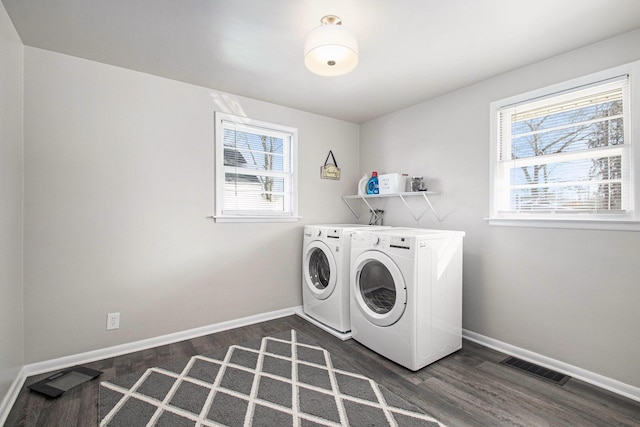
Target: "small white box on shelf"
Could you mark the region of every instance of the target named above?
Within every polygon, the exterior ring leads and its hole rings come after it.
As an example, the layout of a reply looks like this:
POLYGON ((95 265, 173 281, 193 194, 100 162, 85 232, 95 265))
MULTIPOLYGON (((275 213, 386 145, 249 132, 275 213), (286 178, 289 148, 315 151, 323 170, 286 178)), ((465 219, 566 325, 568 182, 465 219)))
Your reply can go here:
POLYGON ((405 190, 407 176, 396 173, 386 174, 378 175, 379 189, 379 194, 394 194, 406 191, 405 190))

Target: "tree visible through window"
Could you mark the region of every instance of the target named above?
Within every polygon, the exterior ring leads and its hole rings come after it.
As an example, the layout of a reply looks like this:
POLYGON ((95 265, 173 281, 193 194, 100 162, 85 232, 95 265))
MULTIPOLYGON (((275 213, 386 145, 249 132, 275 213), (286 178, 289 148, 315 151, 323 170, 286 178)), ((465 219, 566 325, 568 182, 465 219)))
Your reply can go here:
POLYGON ((271 218, 295 217, 296 208, 295 179, 295 147, 297 139, 297 130, 281 126, 220 113, 216 113, 216 140, 218 156, 224 159, 223 165, 217 162, 217 197, 216 218, 233 217, 260 219, 271 218))
POLYGON ((628 170, 626 166, 629 154, 625 128, 627 106, 626 77, 600 84, 577 89, 541 99, 537 99, 498 109, 498 159, 494 185, 495 201, 498 212, 531 213, 618 213, 626 210, 627 200, 628 170))

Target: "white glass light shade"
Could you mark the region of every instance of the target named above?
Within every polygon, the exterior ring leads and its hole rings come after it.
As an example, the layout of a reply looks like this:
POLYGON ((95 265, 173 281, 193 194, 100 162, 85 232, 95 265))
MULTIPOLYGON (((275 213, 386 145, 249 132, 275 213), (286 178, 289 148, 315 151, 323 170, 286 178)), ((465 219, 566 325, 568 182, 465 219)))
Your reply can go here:
POLYGON ((306 67, 314 73, 324 76, 337 76, 349 73, 358 65, 358 42, 355 36, 348 30, 339 25, 325 24, 309 32, 305 40, 304 54, 306 67))

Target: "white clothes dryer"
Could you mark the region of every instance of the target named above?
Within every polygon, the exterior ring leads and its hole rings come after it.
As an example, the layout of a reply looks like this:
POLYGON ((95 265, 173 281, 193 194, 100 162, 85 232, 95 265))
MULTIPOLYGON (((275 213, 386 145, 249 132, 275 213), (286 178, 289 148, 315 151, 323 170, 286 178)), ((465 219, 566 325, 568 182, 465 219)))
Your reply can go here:
POLYGON ((303 312, 311 318, 341 333, 350 331, 349 299, 350 295, 349 286, 351 234, 358 229, 382 228, 373 226, 354 224, 327 224, 325 225, 305 225, 304 230, 302 261, 302 282, 303 312))
POLYGON ((460 349, 462 344, 462 243, 464 232, 452 231, 402 228, 393 228, 386 230, 356 232, 352 238, 350 285, 352 294, 350 311, 352 332, 352 338, 381 355, 411 370, 415 371, 460 349))

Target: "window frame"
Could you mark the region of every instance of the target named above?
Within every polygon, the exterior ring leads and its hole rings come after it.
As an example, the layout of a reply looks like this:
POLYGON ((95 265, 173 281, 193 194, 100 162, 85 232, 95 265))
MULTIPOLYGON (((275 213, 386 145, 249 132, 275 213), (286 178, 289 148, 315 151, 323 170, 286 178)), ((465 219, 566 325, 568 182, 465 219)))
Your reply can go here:
MULTIPOLYGON (((640 60, 631 63, 563 82, 496 101, 490 103, 490 211, 487 220, 490 225, 503 226, 616 230, 640 231, 640 218, 638 202, 640 201, 640 142, 637 138, 640 134, 640 119, 633 116, 636 105, 640 105, 640 60), (625 213, 562 213, 546 212, 542 213, 522 212, 509 212, 499 211, 500 201, 499 183, 502 182, 500 178, 500 111, 511 106, 530 103, 550 98, 555 98, 620 77, 628 75, 628 102, 625 114, 625 144, 628 178, 628 188, 625 213)), ((613 150, 623 150, 614 146, 613 150)))
POLYGON ((215 151, 215 213, 214 218, 216 222, 295 222, 299 220, 298 211, 298 159, 297 154, 298 146, 298 128, 276 124, 216 111, 214 115, 215 151), (282 137, 284 145, 283 154, 290 166, 290 171, 269 171, 248 168, 239 170, 244 174, 260 176, 272 176, 284 179, 284 209, 280 211, 261 211, 257 209, 239 210, 225 209, 225 173, 229 167, 224 163, 224 130, 230 127, 227 123, 250 132, 269 136, 282 137))

